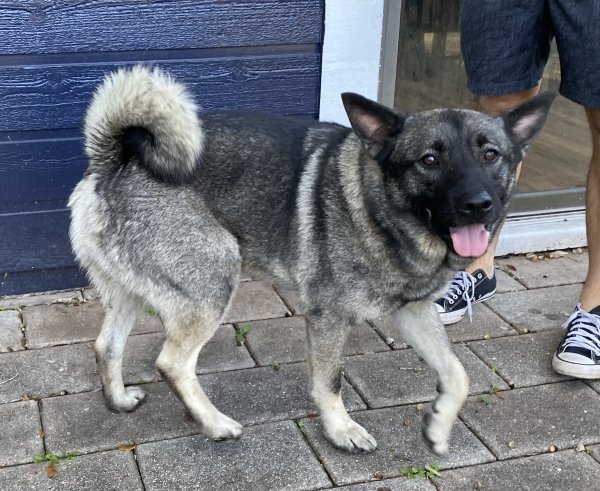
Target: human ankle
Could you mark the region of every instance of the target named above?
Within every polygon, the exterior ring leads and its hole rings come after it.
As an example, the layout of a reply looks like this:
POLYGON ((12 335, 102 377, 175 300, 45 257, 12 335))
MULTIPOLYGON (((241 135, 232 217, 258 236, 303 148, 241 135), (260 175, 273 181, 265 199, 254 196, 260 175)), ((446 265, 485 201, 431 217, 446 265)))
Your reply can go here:
POLYGON ((475 266, 471 266, 471 265, 464 269, 470 274, 474 274, 473 273, 478 270, 483 270, 486 275, 488 279, 490 279, 494 276, 495 268, 493 262, 491 266, 487 265, 483 265, 479 264, 475 266))

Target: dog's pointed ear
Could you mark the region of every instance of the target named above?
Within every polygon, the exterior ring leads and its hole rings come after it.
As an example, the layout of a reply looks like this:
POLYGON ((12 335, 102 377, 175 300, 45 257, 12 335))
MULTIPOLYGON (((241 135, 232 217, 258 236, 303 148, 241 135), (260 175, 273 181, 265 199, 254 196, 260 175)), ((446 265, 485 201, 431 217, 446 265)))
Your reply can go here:
POLYGON ((521 104, 505 112, 500 115, 504 121, 506 126, 509 130, 520 147, 525 151, 543 127, 552 104, 556 97, 556 93, 544 92, 521 104))
POLYGON ((392 136, 400 132, 404 123, 405 117, 384 106, 357 94, 353 93, 343 93, 341 97, 347 114, 354 132, 360 139, 365 149, 371 157, 377 158, 392 136))

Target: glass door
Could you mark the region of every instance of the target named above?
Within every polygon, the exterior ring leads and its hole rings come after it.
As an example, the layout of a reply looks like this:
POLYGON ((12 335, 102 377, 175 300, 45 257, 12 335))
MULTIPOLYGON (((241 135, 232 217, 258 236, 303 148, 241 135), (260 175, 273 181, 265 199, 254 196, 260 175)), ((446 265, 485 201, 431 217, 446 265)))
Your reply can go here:
MULTIPOLYGON (((460 48, 459 15, 459 0, 402 0, 401 17, 398 44, 398 54, 395 78, 394 107, 400 111, 417 111, 440 107, 456 107, 475 108, 475 100, 466 87, 466 74, 460 48)), ((513 201, 512 214, 525 214, 580 209, 584 207, 584 194, 585 178, 591 154, 590 136, 584 111, 579 105, 559 96, 554 104, 545 128, 528 152, 517 188, 517 195, 513 201)), ((560 67, 555 45, 544 73, 542 89, 557 92, 560 81, 560 67)))

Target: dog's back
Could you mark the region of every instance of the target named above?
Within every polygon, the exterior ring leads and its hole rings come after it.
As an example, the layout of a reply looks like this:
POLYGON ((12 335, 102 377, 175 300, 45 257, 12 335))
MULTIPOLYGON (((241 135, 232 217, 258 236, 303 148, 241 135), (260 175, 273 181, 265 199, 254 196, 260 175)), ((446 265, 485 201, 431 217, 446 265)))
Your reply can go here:
POLYGON ((350 134, 350 129, 337 125, 257 113, 203 113, 202 119, 206 140, 201 163, 193 181, 195 196, 200 196, 218 220, 228 229, 234 231, 242 249, 244 261, 271 273, 276 262, 289 263, 298 241, 297 232, 298 195, 302 179, 308 166, 312 165, 320 172, 325 172, 335 147, 350 134))

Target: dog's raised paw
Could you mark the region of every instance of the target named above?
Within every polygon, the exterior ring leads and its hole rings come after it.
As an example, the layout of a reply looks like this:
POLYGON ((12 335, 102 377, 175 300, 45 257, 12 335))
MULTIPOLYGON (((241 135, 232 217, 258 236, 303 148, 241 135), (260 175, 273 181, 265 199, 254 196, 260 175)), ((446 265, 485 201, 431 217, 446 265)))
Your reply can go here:
POLYGON ((202 424, 202 433, 216 441, 238 440, 242 434, 243 426, 239 423, 231 418, 221 413, 219 413, 209 418, 205 418, 202 424))
POLYGON ((422 435, 429 450, 435 454, 442 457, 447 455, 449 448, 447 440, 439 435, 433 428, 432 421, 433 423, 433 417, 431 413, 426 413, 423 418, 423 424, 422 435))
POLYGON ((108 397, 108 402, 111 409, 118 412, 130 412, 136 409, 146 398, 146 393, 138 387, 132 386, 125 388, 124 393, 121 397, 108 397))
POLYGON ((361 426, 348 417, 347 422, 335 429, 331 429, 325 432, 325 437, 336 447, 353 453, 368 452, 374 451, 377 447, 377 441, 361 426))

